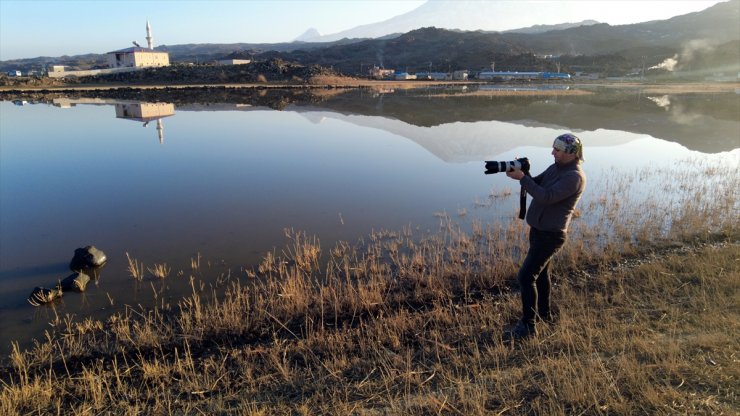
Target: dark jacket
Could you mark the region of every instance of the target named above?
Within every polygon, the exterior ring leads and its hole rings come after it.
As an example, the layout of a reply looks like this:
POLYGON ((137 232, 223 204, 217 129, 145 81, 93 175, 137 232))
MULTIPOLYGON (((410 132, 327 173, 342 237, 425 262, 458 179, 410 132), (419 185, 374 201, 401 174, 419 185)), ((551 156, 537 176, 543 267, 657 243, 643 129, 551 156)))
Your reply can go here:
POLYGON ((557 232, 567 232, 568 227, 575 207, 586 186, 586 177, 578 161, 574 161, 561 167, 556 164, 550 165, 544 172, 535 177, 524 176, 520 181, 523 187, 533 198, 526 216, 527 222, 530 226, 542 231, 557 232))

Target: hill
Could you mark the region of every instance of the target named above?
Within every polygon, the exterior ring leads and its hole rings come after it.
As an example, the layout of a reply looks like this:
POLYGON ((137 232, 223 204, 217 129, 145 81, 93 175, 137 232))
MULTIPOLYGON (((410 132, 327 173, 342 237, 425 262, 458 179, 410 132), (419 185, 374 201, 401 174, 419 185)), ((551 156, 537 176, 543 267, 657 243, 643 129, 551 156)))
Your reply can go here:
POLYGON ((667 20, 615 26, 604 24, 587 25, 538 33, 522 33, 517 31, 502 33, 454 31, 434 28, 425 28, 412 31, 393 39, 364 41, 356 43, 287 52, 271 51, 258 56, 329 66, 342 72, 354 74, 371 65, 376 65, 391 68, 415 70, 481 69, 489 67, 494 60, 497 69, 526 71, 537 70, 554 70, 557 64, 551 59, 541 58, 547 56, 561 57, 559 62, 565 65, 564 70, 584 70, 602 72, 612 75, 623 75, 633 69, 658 65, 670 57, 678 61, 678 68, 690 61, 700 52, 710 57, 717 48, 723 51, 719 57, 715 56, 709 58, 729 67, 740 66, 737 50, 732 50, 732 42, 740 41, 740 0, 720 3, 703 11, 675 17, 667 20))
MULTIPOLYGON (((663 20, 628 25, 584 24, 576 27, 562 26, 542 27, 504 32, 465 31, 440 29, 429 27, 376 39, 346 38, 329 43, 319 42, 298 42, 274 44, 209 44, 163 45, 156 49, 170 52, 171 62, 208 63, 234 52, 260 60, 279 59, 304 65, 320 65, 348 75, 365 74, 372 65, 411 71, 446 71, 458 69, 478 70, 489 69, 494 61, 497 70, 538 71, 552 71, 556 70, 596 72, 616 76, 652 67, 669 70, 716 71, 737 72, 740 67, 740 49, 736 46, 740 39, 740 0, 731 1, 717 4, 703 11, 663 20)), ((105 66, 105 55, 90 55, 54 58, 48 57, 0 62, 0 70, 39 69, 48 64, 91 67, 105 66)))

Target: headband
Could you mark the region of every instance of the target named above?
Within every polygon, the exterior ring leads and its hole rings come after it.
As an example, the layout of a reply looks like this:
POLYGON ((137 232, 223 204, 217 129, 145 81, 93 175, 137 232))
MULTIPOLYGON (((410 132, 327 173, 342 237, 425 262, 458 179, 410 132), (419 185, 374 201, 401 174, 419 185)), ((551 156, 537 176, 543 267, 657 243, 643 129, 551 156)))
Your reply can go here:
POLYGON ((583 154, 583 148, 581 140, 577 136, 567 133, 569 134, 563 134, 559 136, 554 140, 553 147, 558 150, 563 151, 570 154, 575 154, 580 161, 584 161, 583 154))

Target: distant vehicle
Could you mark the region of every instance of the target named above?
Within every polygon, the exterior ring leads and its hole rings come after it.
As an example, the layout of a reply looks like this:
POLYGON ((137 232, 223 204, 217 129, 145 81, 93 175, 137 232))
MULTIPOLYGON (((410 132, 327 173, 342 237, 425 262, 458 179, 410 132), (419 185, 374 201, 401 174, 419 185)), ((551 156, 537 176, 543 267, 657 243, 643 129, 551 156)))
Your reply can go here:
POLYGON ((10 76, 13 76, 18 77, 22 76, 22 72, 20 70, 16 70, 14 71, 9 71, 6 73, 10 76))

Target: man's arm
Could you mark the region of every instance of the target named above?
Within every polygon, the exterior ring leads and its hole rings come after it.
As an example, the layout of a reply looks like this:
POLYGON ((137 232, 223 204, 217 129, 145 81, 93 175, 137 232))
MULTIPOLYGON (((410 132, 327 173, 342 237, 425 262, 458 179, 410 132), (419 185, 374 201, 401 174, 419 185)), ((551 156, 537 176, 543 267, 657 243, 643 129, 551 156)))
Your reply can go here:
POLYGON ((578 192, 582 183, 582 178, 575 171, 564 175, 551 186, 545 188, 536 183, 533 178, 522 175, 520 182, 524 189, 536 200, 541 204, 548 205, 554 204, 567 198, 578 192))

